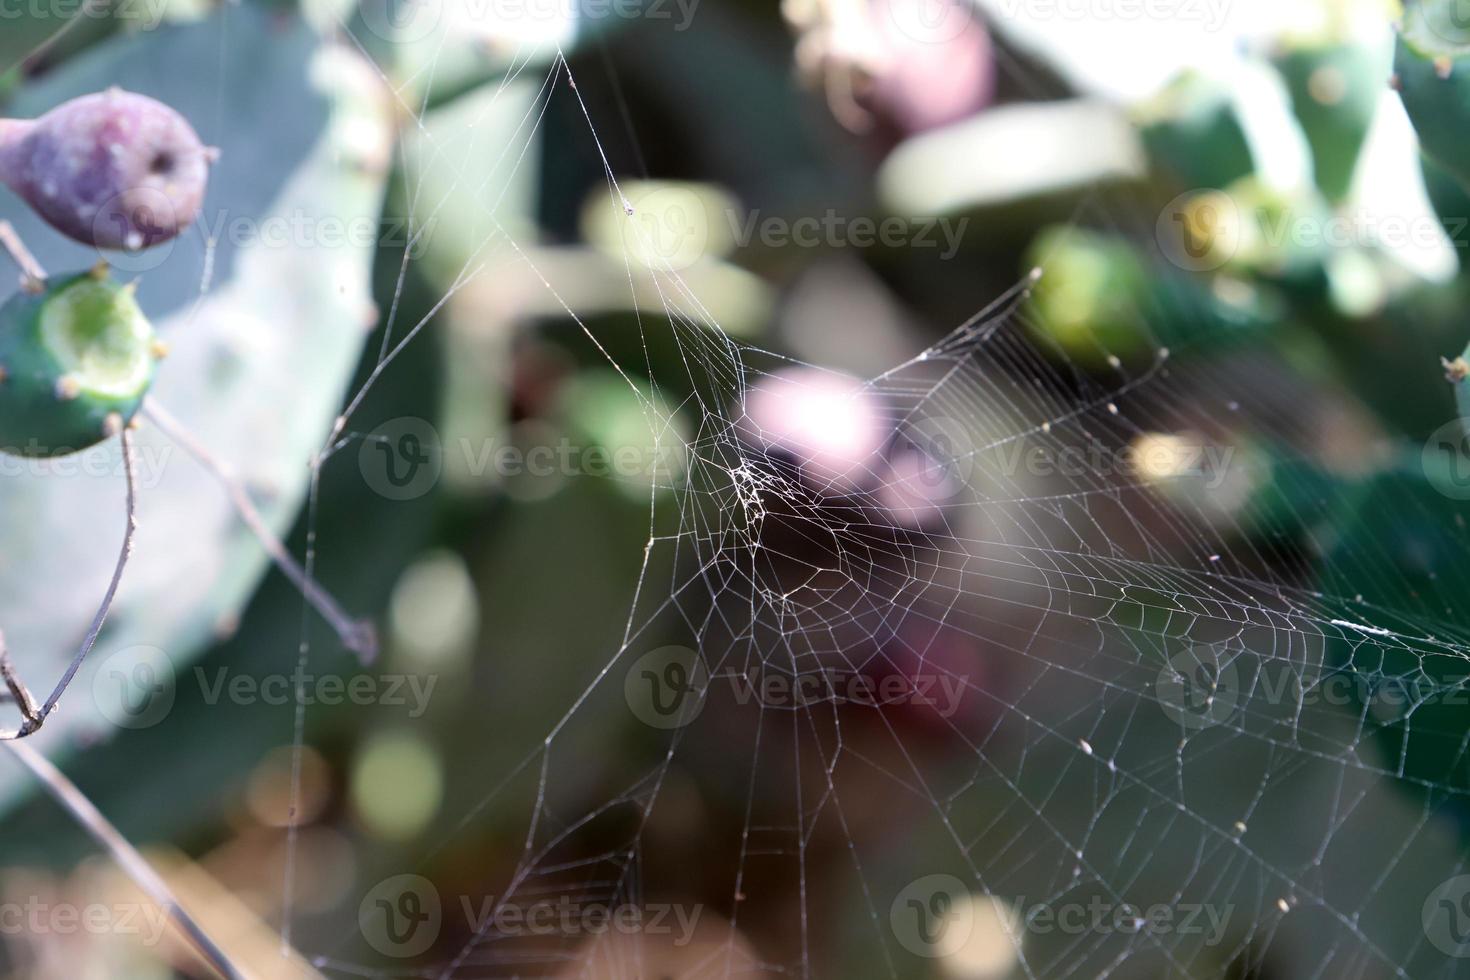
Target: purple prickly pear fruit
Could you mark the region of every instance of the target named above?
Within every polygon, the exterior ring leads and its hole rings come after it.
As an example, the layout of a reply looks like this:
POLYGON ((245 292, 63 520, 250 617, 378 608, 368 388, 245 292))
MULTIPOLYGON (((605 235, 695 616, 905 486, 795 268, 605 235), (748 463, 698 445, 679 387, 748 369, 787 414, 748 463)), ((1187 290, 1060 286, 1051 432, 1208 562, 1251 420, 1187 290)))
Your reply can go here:
POLYGON ((71 100, 35 120, 0 120, 0 179, 57 230, 82 243, 105 249, 136 251, 176 237, 196 219, 203 202, 214 151, 204 146, 190 124, 176 111, 152 98, 115 89, 71 100))
POLYGON ((869 59, 866 101, 904 133, 916 134, 955 123, 985 109, 993 100, 997 84, 997 70, 991 37, 983 22, 962 3, 928 0, 870 0, 870 15, 876 40, 875 55, 869 59))

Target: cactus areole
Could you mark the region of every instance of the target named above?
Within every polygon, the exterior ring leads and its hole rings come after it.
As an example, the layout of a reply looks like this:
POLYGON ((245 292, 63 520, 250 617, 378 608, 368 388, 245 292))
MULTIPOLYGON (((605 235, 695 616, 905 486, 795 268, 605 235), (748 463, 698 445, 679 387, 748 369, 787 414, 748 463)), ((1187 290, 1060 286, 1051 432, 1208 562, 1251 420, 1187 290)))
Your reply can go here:
POLYGON ((57 457, 83 450, 110 437, 137 412, 152 382, 160 352, 152 327, 135 302, 132 287, 113 281, 104 265, 93 271, 51 280, 40 293, 19 291, 0 308, 0 453, 29 457, 57 457))

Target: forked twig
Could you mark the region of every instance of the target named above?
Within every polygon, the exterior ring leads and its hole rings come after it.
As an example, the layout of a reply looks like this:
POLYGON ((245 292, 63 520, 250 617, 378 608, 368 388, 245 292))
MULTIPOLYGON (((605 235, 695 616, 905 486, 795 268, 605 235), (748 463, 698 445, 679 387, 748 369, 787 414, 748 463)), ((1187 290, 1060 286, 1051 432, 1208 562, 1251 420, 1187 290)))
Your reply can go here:
POLYGON ((26 722, 16 731, 0 731, 0 741, 14 740, 28 736, 38 730, 56 706, 95 644, 110 612, 127 565, 133 551, 137 527, 136 510, 136 469, 131 432, 118 416, 112 416, 112 421, 120 435, 126 480, 126 530, 121 550, 108 587, 85 637, 61 679, 41 706, 37 708, 34 699, 19 677, 2 642, 0 642, 0 671, 11 696, 17 701, 26 722))
POLYGON ((329 624, 345 647, 355 653, 366 663, 375 659, 378 647, 376 631, 371 623, 352 618, 318 582, 310 576, 265 522, 243 483, 178 420, 151 396, 144 400, 142 412, 157 428, 209 471, 226 492, 241 519, 258 540, 273 562, 329 624))
POLYGON ((202 958, 226 980, 243 980, 244 975, 190 914, 164 881, 141 854, 122 835, 75 785, 47 759, 24 742, 12 741, 8 747, 37 778, 52 796, 118 864, 133 882, 165 912, 202 958))
POLYGON ((3 631, 0 631, 0 677, 2 677, 11 697, 18 705, 27 727, 39 726, 41 720, 38 707, 33 697, 20 679, 9 654, 3 631))

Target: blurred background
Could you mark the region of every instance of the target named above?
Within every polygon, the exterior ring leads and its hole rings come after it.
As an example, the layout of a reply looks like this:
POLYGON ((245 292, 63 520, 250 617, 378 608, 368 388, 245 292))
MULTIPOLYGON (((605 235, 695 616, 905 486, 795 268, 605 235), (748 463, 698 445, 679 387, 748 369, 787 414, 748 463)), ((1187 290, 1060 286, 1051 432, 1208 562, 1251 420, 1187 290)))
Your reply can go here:
MULTIPOLYGON (((155 252, 111 256, 171 345, 156 395, 238 478, 276 531, 343 608, 378 627, 380 656, 363 664, 268 560, 208 471, 152 427, 140 432, 140 538, 115 617, 39 744, 147 855, 248 976, 695 977, 1470 976, 1465 734, 1466 448, 1458 417, 1470 199, 1453 146, 1423 157, 1416 131, 1463 132, 1468 121, 1409 67, 1456 86, 1460 38, 1394 52, 1398 6, 1367 0, 785 0, 115 0, 0 3, 0 114, 23 117, 115 83, 174 104, 222 154, 199 229, 155 252)), ((204 977, 212 972, 12 760, 0 782, 0 965, 13 977, 204 977)), ((0 622, 33 689, 50 689, 103 591, 123 522, 116 445, 65 461, 0 469, 0 622)), ((94 263, 0 193, 0 208, 49 270, 94 263)))

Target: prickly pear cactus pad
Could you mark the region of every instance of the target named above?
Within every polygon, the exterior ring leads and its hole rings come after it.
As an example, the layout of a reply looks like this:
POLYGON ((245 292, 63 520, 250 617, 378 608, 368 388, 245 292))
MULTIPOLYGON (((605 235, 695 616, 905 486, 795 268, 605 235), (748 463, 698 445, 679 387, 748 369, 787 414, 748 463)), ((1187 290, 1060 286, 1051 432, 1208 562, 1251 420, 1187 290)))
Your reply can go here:
POLYGON ((134 286, 114 282, 106 266, 45 284, 41 292, 19 291, 0 307, 0 451, 22 456, 49 457, 65 455, 94 446, 133 418, 152 382, 160 350, 151 325, 137 305, 134 286))
POLYGON ((1410 0, 1405 5, 1394 58, 1395 83, 1425 152, 1463 182, 1470 183, 1470 20, 1464 16, 1461 0, 1410 0))
MULTIPOLYGON (((121 309, 143 309, 168 350, 149 393, 240 477, 275 534, 286 533, 307 490, 310 460, 329 431, 375 316, 368 281, 373 239, 271 238, 256 231, 330 220, 376 226, 385 191, 393 134, 388 98, 373 70, 342 46, 327 44, 300 20, 246 7, 204 21, 106 41, 28 89, 8 107, 16 118, 42 119, 81 96, 117 86, 167 105, 181 118, 198 122, 222 153, 210 181, 200 229, 143 251, 113 253, 117 268, 110 281, 72 280, 78 298, 112 296, 121 309)), ((269 563, 213 477, 152 425, 137 432, 139 527, 135 552, 108 626, 108 651, 143 643, 169 650, 181 665, 235 620, 269 563)), ((48 689, 60 670, 71 631, 85 626, 110 575, 124 497, 118 448, 106 442, 83 453, 69 468, 67 458, 10 466, 0 480, 0 513, 6 515, 5 559, 0 565, 6 638, 21 675, 37 689, 48 689)), ((27 367, 52 348, 59 366, 84 355, 84 378, 61 382, 74 411, 110 409, 129 417, 156 369, 151 359, 129 359, 144 347, 85 349, 39 338, 67 336, 58 309, 20 292, 6 309, 35 311, 37 339, 14 374, 44 396, 45 378, 27 367), (104 380, 117 399, 99 404, 95 391, 104 380)), ((18 198, 0 190, 0 218, 9 219, 47 270, 87 267, 98 260, 95 247, 65 240, 18 198)), ((117 704, 88 693, 104 656, 90 658, 38 740, 61 739, 78 732, 111 733, 117 704)), ((5 415, 5 442, 29 443, 25 420, 5 415)), ((91 433, 89 415, 36 438, 49 445, 78 421, 91 433)))

